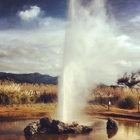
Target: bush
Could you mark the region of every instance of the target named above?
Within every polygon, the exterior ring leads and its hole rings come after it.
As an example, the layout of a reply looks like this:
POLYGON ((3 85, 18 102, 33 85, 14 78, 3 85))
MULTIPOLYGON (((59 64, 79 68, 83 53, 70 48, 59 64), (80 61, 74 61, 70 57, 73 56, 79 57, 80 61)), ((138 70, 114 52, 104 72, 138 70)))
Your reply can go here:
POLYGON ((26 95, 23 95, 21 98, 21 103, 24 104, 30 103, 30 97, 26 95))
POLYGON ((137 102, 135 98, 131 96, 128 96, 122 99, 118 102, 118 106, 119 108, 128 109, 132 109, 136 108, 136 104, 137 102))
POLYGON ((6 94, 2 93, 0 93, 0 104, 8 104, 9 102, 9 98, 6 94))
POLYGON ((43 93, 40 97, 40 100, 45 103, 52 103, 57 101, 57 95, 52 93, 46 94, 47 93, 43 93))

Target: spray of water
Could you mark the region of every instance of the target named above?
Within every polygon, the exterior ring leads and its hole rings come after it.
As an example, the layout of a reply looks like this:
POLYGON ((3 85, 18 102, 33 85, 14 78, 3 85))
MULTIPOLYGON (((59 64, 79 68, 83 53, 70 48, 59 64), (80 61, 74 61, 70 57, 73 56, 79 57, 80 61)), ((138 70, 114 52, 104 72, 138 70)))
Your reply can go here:
MULTIPOLYGON (((59 80, 59 96, 58 113, 59 119, 65 122, 70 122, 74 120, 79 120, 82 116, 82 112, 86 104, 92 89, 94 88, 95 84, 102 82, 102 83, 106 83, 111 80, 108 79, 117 72, 113 64, 114 56, 113 56, 116 52, 117 43, 115 39, 116 37, 116 32, 113 20, 107 16, 107 12, 105 6, 105 0, 92 0, 85 2, 82 0, 70 0, 69 3, 68 21, 68 25, 66 35, 64 56, 64 60, 63 71, 61 76, 59 80)), ((116 79, 117 75, 113 78, 116 79)))

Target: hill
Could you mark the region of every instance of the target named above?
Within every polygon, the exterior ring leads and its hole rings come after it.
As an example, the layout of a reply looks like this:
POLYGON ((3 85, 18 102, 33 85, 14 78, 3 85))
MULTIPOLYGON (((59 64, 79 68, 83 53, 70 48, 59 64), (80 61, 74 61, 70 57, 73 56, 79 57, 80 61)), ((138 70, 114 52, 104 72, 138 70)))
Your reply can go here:
POLYGON ((52 84, 56 85, 58 82, 58 77, 54 77, 47 75, 43 75, 39 73, 35 73, 23 74, 18 74, 10 73, 0 72, 0 80, 5 81, 3 80, 8 80, 13 81, 17 83, 23 83, 38 84, 42 84, 40 83, 47 84, 52 84))

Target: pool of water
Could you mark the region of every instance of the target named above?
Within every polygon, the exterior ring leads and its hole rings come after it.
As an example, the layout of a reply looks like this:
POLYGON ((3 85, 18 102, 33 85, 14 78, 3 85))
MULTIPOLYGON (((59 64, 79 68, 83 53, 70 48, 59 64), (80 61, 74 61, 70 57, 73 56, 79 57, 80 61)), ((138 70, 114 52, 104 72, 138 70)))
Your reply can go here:
POLYGON ((118 131, 114 130, 107 131, 106 128, 106 124, 107 120, 103 119, 93 119, 89 121, 91 122, 93 129, 93 131, 88 134, 58 134, 54 135, 50 134, 39 134, 31 136, 25 137, 23 131, 23 130, 30 122, 37 121, 35 120, 24 120, 20 121, 4 122, 0 122, 0 140, 111 140, 140 140, 140 124, 136 122, 132 122, 118 121, 119 128, 118 131))

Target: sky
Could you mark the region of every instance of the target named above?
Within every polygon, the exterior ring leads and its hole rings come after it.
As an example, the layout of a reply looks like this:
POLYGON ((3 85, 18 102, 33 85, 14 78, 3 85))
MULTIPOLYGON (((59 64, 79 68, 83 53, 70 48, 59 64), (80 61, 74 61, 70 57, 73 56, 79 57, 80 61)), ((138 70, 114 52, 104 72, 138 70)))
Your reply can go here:
MULTIPOLYGON (((38 72, 44 74, 48 74, 54 76, 58 76, 62 70, 63 57, 65 44, 65 36, 68 20, 67 22, 68 1, 66 0, 17 0, 1 0, 0 3, 0 72, 23 73, 29 73, 38 72)), ((140 0, 108 0, 107 4, 108 14, 113 16, 118 28, 121 33, 118 37, 118 41, 120 45, 124 47, 124 51, 122 48, 122 52, 115 63, 121 70, 120 74, 121 74, 127 71, 129 72, 138 70, 140 65, 140 56, 139 58, 140 50, 140 43, 139 39, 140 33, 140 0)))

